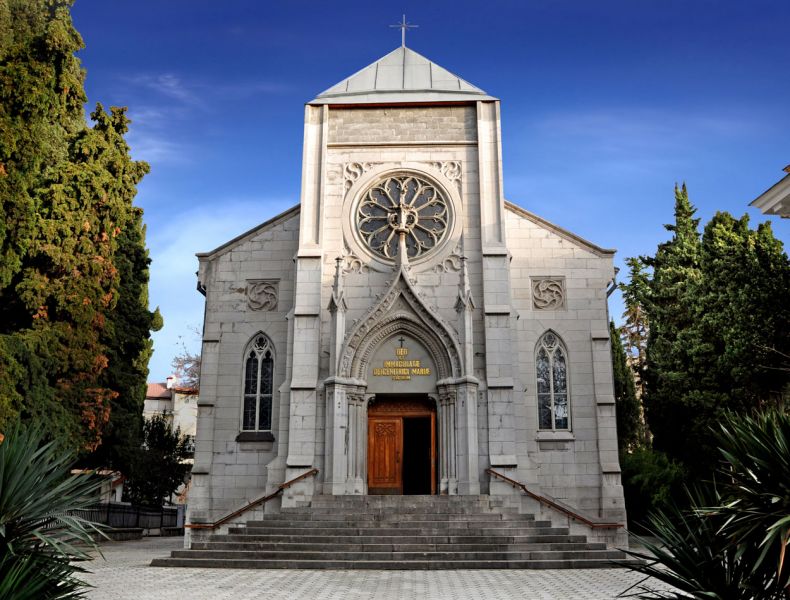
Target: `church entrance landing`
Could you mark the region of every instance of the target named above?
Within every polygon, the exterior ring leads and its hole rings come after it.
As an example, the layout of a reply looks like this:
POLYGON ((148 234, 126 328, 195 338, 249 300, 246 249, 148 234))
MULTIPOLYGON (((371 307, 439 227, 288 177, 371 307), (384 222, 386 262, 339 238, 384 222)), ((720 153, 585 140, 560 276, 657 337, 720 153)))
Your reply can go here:
POLYGON ((437 483, 436 470, 436 404, 426 396, 418 395, 397 396, 377 395, 370 403, 368 409, 368 493, 372 495, 393 494, 415 495, 436 494, 437 483))

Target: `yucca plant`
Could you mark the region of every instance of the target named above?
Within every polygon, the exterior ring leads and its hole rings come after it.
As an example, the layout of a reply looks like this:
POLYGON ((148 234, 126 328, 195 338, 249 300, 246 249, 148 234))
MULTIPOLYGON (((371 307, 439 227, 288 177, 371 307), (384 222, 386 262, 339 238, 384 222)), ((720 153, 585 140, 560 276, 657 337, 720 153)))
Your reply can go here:
POLYGON ((7 431, 0 445, 0 600, 46 600, 83 598, 86 586, 76 575, 84 571, 75 561, 88 560, 90 551, 97 548, 92 535, 100 532, 100 526, 78 516, 74 513, 96 503, 101 482, 94 476, 69 474, 75 456, 52 442, 45 442, 41 429, 29 429, 17 424, 7 431))
MULTIPOLYGON (((643 563, 631 568, 653 578, 629 590, 637 590, 633 594, 625 593, 621 596, 647 599, 745 600, 777 598, 782 596, 766 596, 755 594, 754 588, 761 585, 751 577, 749 564, 755 557, 753 550, 746 557, 720 532, 727 518, 717 513, 702 514, 696 509, 682 510, 673 505, 665 509, 651 514, 645 527, 650 537, 633 536, 647 549, 646 553, 627 551, 630 555, 642 559, 643 563), (677 591, 659 590, 652 587, 652 580, 658 580, 671 586, 677 591)), ((688 490, 689 500, 692 507, 713 506, 721 501, 717 488, 712 485, 688 490)), ((767 582, 761 582, 764 589, 767 582)))
POLYGON ((721 475, 726 502, 707 512, 716 512, 727 518, 720 531, 746 555, 754 553, 751 563, 751 574, 760 581, 770 578, 790 597, 790 557, 787 552, 790 541, 790 414, 780 408, 749 417, 729 414, 722 424, 719 436, 720 450, 726 463, 721 475))
POLYGON ((786 554, 790 533, 790 416, 783 410, 771 410, 753 417, 729 414, 724 419, 717 439, 725 462, 720 472, 720 485, 710 482, 689 492, 691 509, 683 510, 673 507, 651 515, 646 528, 659 542, 637 537, 648 553, 627 552, 645 561, 633 569, 670 585, 678 591, 655 590, 643 583, 633 596, 645 599, 752 600, 778 600, 790 598, 788 558, 786 554))

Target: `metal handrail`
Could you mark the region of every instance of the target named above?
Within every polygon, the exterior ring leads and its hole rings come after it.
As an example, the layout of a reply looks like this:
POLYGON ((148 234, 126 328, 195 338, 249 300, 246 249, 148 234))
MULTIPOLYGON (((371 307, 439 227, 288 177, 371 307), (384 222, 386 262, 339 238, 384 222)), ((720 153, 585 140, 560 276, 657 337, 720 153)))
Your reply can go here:
POLYGON ((185 525, 185 528, 194 529, 215 529, 220 526, 235 518, 254 507, 263 504, 276 497, 286 489, 298 482, 308 477, 317 475, 319 471, 317 468, 313 468, 308 471, 278 486, 276 490, 270 494, 261 497, 249 503, 243 507, 231 513, 212 523, 193 523, 185 525))
POLYGON ((503 474, 496 471, 491 468, 487 468, 486 473, 497 477, 510 484, 515 487, 519 488, 526 494, 537 501, 558 511, 573 519, 581 522, 594 529, 611 529, 623 527, 621 523, 605 522, 595 522, 556 503, 551 500, 533 492, 527 489, 526 485, 522 483, 510 478, 503 474))

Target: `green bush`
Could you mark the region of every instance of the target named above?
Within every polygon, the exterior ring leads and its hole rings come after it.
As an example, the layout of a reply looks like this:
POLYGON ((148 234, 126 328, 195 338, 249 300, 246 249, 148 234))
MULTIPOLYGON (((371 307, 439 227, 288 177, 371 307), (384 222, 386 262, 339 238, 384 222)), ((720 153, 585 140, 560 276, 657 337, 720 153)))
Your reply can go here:
POLYGON ((683 470, 680 465, 672 461, 664 454, 649 448, 640 447, 630 452, 622 452, 620 457, 622 473, 622 481, 630 531, 643 532, 649 513, 664 509, 672 504, 673 500, 679 497, 682 490, 683 470))
POLYGON ((641 540, 649 553, 629 553, 646 561, 633 569, 674 586, 679 592, 662 592, 651 590, 645 583, 639 597, 646 599, 661 598, 711 600, 778 600, 790 598, 790 558, 787 554, 790 536, 790 416, 780 408, 752 417, 728 413, 716 435, 725 462, 719 473, 720 484, 703 482, 689 493, 690 507, 684 510, 672 504, 651 514, 646 530, 659 541, 641 540))
POLYGON ((96 502, 101 482, 95 477, 69 474, 75 456, 53 442, 45 443, 42 431, 15 425, 0 444, 0 600, 54 600, 83 598, 86 585, 76 577, 85 570, 74 562, 89 559, 88 552, 97 548, 91 534, 99 533, 99 526, 75 515, 75 510, 86 508, 96 502))

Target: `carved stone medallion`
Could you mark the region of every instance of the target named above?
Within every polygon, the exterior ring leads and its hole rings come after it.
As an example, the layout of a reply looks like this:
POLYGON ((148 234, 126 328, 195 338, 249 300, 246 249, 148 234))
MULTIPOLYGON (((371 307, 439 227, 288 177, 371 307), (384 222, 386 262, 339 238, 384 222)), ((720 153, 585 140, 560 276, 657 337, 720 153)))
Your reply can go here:
POLYGON ((259 311, 269 311, 276 310, 278 299, 278 282, 275 280, 248 280, 246 290, 248 307, 252 310, 259 311))
POLYGON ((532 278, 532 291, 533 307, 538 310, 557 310, 565 308, 565 283, 564 278, 532 278))

